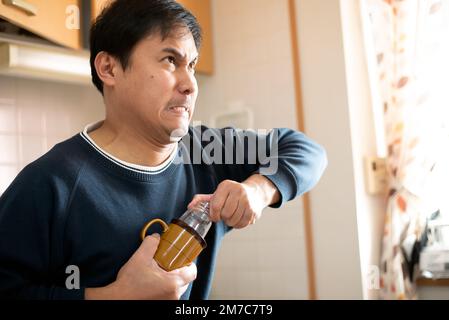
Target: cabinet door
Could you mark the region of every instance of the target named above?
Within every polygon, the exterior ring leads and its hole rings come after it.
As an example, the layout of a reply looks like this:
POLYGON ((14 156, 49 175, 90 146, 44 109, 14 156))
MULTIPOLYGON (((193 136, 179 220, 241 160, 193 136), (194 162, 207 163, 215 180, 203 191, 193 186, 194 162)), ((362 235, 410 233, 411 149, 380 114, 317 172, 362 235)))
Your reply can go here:
MULTIPOLYGON (((210 0, 178 0, 178 2, 184 6, 194 14, 198 20, 203 30, 203 40, 200 55, 200 59, 196 69, 199 73, 208 74, 213 74, 213 53, 212 34, 211 11, 211 5, 210 0)), ((110 0, 92 0, 92 11, 93 17, 96 17, 110 0)))
POLYGON ((111 0, 91 0, 91 4, 92 20, 93 20, 100 14, 103 9, 110 1, 111 0))
POLYGON ((77 49, 81 48, 80 29, 79 31, 80 21, 80 0, 0 0, 0 17, 18 26, 49 40, 55 42, 64 46, 77 49))
POLYGON ((212 34, 211 11, 211 5, 210 0, 178 0, 178 2, 184 6, 194 14, 201 26, 203 31, 203 40, 201 49, 199 62, 197 66, 197 71, 202 73, 209 74, 213 74, 213 53, 212 34))

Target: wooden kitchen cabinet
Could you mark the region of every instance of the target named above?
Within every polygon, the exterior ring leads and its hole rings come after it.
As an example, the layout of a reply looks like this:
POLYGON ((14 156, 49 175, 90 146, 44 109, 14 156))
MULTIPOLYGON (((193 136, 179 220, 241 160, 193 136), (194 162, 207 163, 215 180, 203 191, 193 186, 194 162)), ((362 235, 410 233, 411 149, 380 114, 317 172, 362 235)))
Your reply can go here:
POLYGON ((92 20, 93 20, 100 14, 103 9, 110 1, 111 0, 92 0, 91 3, 92 20))
POLYGON ((178 0, 178 2, 185 6, 189 10, 195 15, 199 22, 202 28, 203 32, 203 40, 201 49, 199 62, 197 66, 197 71, 202 73, 209 74, 213 74, 213 45, 212 32, 211 9, 211 0, 178 0))
MULTIPOLYGON (((211 0, 178 0, 178 2, 184 6, 194 14, 198 20, 203 30, 203 40, 200 55, 200 59, 196 69, 198 73, 209 74, 213 74, 213 43, 212 32, 211 9, 211 0)), ((92 15, 94 19, 101 11, 107 3, 112 0, 92 0, 92 15)))
POLYGON ((9 22, 46 39, 67 47, 77 49, 81 49, 81 35, 78 22, 81 19, 80 14, 80 0, 0 0, 0 17, 9 22))

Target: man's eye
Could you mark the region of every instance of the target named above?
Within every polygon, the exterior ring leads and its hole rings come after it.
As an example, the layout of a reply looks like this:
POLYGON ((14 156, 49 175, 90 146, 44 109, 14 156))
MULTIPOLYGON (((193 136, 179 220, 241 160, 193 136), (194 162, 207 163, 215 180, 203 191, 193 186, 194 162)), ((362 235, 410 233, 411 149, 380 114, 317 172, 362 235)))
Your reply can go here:
POLYGON ((170 56, 166 58, 170 64, 171 63, 174 64, 175 62, 175 58, 172 56, 170 56))

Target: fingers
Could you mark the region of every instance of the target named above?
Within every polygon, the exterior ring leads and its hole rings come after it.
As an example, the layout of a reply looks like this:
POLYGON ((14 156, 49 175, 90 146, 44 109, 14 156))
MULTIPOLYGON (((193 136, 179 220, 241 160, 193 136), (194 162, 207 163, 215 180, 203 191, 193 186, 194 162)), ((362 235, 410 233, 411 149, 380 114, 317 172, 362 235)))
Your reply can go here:
POLYGON ((197 275, 197 267, 195 263, 191 263, 190 265, 171 271, 170 273, 177 276, 181 281, 180 286, 183 286, 182 287, 187 285, 196 279, 197 275))
POLYGON ((156 239, 157 239, 158 243, 160 240, 160 234, 156 233, 154 233, 150 236, 152 237, 156 239))
POLYGON ((155 233, 150 236, 146 236, 141 245, 139 249, 139 250, 146 258, 150 258, 149 262, 153 258, 156 251, 158 247, 160 239, 160 235, 156 233, 155 233))
POLYGON ((232 190, 228 195, 228 196, 221 210, 221 218, 226 224, 230 225, 231 221, 233 221, 238 222, 241 218, 234 215, 239 214, 236 209, 239 209, 239 203, 241 203, 239 193, 234 190, 232 190))
POLYGON ((250 224, 254 224, 255 220, 255 217, 250 209, 246 208, 239 222, 235 224, 234 228, 239 229, 243 228, 249 225, 250 224))
POLYGON ((216 222, 220 220, 221 220, 221 213, 225 203, 229 195, 229 191, 227 190, 227 186, 223 184, 220 184, 213 195, 210 202, 210 216, 212 221, 216 222))
POLYGON ((254 223, 261 212, 258 211, 264 209, 258 207, 257 190, 250 188, 243 183, 239 183, 231 180, 223 180, 218 186, 214 193, 215 194, 201 194, 195 195, 188 208, 191 208, 201 201, 209 201, 210 205, 210 217, 211 221, 216 222, 223 220, 228 225, 235 228, 242 228, 254 223))
POLYGON ((183 295, 188 288, 189 284, 195 280, 197 275, 197 268, 195 263, 191 263, 190 265, 168 272, 163 270, 162 273, 170 278, 171 286, 173 290, 174 297, 172 298, 179 299, 183 295))
POLYGON ((212 197, 212 194, 196 194, 193 198, 191 202, 188 205, 188 209, 191 209, 196 206, 199 202, 204 202, 202 201, 209 202, 212 197))
POLYGON ((239 223, 242 218, 245 211, 245 206, 243 202, 238 200, 236 202, 236 206, 237 206, 231 217, 227 220, 225 220, 225 223, 229 226, 233 227, 238 223, 239 223))

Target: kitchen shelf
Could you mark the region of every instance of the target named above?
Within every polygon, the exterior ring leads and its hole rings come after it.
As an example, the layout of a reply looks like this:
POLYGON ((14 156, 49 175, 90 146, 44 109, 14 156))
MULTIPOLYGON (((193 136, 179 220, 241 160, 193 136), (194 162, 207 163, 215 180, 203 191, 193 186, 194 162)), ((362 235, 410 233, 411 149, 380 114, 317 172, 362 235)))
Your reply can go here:
POLYGON ((420 286, 449 286, 449 278, 441 279, 440 279, 421 278, 417 279, 417 285, 420 286))

